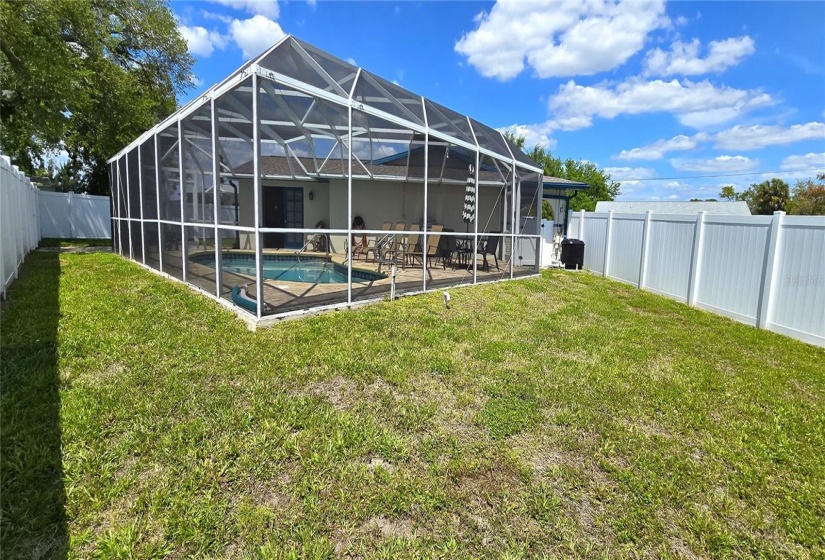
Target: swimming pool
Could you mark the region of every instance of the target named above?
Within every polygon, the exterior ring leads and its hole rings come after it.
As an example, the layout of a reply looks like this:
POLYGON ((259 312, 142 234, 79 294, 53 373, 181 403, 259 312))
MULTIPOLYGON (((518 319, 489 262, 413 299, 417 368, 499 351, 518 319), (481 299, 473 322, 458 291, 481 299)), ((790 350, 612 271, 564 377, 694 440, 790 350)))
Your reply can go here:
MULTIPOLYGON (((329 261, 322 257, 297 257, 289 255, 263 255, 263 276, 267 279, 289 282, 312 283, 347 283, 347 267, 329 261)), ((222 255, 222 270, 247 276, 255 277, 255 256, 251 254, 238 254, 232 253, 222 255)), ((383 279, 385 275, 353 269, 353 282, 362 283, 383 279)), ((214 254, 205 253, 191 256, 191 260, 205 266, 215 268, 215 259, 214 254)))

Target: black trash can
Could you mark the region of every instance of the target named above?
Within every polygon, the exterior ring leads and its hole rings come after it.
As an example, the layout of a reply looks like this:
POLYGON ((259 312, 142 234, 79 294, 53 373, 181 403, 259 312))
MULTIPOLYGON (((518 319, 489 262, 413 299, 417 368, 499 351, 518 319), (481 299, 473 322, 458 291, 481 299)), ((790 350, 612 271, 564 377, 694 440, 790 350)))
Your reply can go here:
POLYGON ((561 262, 565 265, 565 269, 583 269, 584 259, 584 252, 585 244, 582 240, 574 239, 564 239, 561 244, 561 262))

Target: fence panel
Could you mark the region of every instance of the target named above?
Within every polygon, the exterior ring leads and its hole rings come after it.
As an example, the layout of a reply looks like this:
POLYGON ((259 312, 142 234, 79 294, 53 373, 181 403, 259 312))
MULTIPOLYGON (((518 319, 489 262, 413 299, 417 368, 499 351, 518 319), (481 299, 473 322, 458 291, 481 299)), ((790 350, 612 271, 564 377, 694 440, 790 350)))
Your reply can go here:
POLYGON ((41 237, 64 238, 100 239, 111 238, 111 210, 109 197, 69 193, 59 193, 44 191, 38 191, 41 220, 41 237))
POLYGON ((773 330, 813 344, 825 346, 825 216, 786 216, 782 211, 770 216, 674 215, 642 215, 580 212, 570 215, 568 236, 585 241, 585 268, 758 327, 773 330))
POLYGON ((683 302, 687 302, 696 223, 695 217, 663 216, 656 216, 651 218, 648 249, 646 283, 643 287, 683 302))
POLYGON ((0 281, 2 285, 1 296, 5 298, 6 290, 13 280, 17 278, 19 268, 28 253, 39 243, 37 191, 28 178, 19 171, 16 166, 12 166, 8 157, 0 155, 0 281))
POLYGON ((607 225, 608 215, 605 213, 593 213, 592 215, 588 214, 584 228, 579 224, 579 230, 583 230, 583 241, 585 242, 584 263, 584 268, 603 274, 604 272, 604 259, 607 231, 607 225))
POLYGON ((822 337, 825 337, 825 218, 794 216, 785 216, 781 224, 780 241, 782 249, 777 256, 772 311, 768 318, 768 328, 816 344, 825 345, 822 337), (817 332, 820 336, 819 340, 814 336, 817 332))
POLYGON ((750 217, 748 222, 730 223, 732 217, 708 216, 705 220, 705 237, 702 249, 702 264, 698 279, 697 306, 719 313, 752 325, 756 325, 766 254, 766 246, 771 218, 767 216, 750 217))
POLYGON ((639 284, 642 250, 642 238, 644 231, 645 215, 613 215, 610 240, 610 260, 608 268, 608 276, 634 284, 639 284))

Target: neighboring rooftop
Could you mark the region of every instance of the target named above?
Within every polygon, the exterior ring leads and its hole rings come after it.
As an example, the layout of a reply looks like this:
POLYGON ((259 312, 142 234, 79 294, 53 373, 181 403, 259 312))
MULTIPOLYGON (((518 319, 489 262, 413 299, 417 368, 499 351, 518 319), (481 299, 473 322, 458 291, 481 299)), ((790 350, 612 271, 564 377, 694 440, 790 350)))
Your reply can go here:
POLYGON ((543 189, 584 190, 588 189, 590 185, 586 183, 571 180, 567 179, 549 176, 543 176, 543 189))
POLYGON ((708 214, 721 215, 738 215, 747 216, 752 215, 745 201, 735 201, 731 202, 725 201, 698 201, 694 202, 682 201, 598 201, 595 212, 607 212, 611 210, 617 213, 644 213, 648 210, 657 214, 696 214, 700 211, 704 211, 708 214))

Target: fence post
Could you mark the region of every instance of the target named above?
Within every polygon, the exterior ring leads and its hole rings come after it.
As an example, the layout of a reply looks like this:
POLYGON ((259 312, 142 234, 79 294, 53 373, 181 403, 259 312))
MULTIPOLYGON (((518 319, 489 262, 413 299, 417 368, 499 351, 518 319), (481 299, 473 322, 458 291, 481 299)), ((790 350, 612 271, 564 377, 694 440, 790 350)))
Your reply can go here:
POLYGON ((650 226, 652 213, 649 209, 646 213, 643 228, 642 244, 641 249, 640 267, 638 287, 643 289, 645 286, 646 280, 648 253, 648 247, 650 232, 650 226))
POLYGON ((584 229, 585 215, 585 211, 583 208, 580 212, 579 228, 578 235, 579 240, 584 241, 584 229))
POLYGON ((608 272, 610 259, 610 247, 612 235, 613 219, 613 210, 609 210, 608 215, 606 228, 605 245, 604 255, 603 272, 603 276, 606 277, 608 276, 608 272))
POLYGON ((69 222, 69 238, 74 239, 75 237, 75 214, 73 202, 74 198, 74 193, 71 191, 68 192, 67 203, 68 209, 67 213, 69 222))
POLYGON ((702 249, 704 236, 705 218, 705 211, 699 211, 697 215, 694 237, 692 257, 687 298, 687 304, 691 306, 695 306, 699 284, 699 277, 701 270, 702 249))
POLYGON ((781 211, 776 211, 773 216, 768 235, 760 289, 760 299, 757 314, 757 326, 762 329, 767 328, 767 325, 771 318, 773 293, 775 284, 776 264, 778 254, 781 248, 781 226, 785 212, 781 211))

